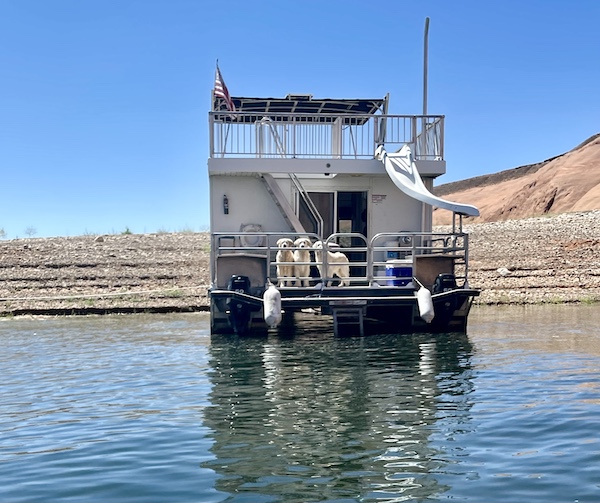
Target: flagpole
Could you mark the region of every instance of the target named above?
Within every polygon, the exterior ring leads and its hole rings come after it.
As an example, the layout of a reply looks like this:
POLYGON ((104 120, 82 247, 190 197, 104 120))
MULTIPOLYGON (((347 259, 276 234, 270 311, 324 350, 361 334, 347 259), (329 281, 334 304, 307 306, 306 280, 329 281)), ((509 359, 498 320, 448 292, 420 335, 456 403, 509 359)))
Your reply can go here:
MULTIPOLYGON (((228 112, 235 112, 235 107, 221 73, 218 63, 218 58, 216 61, 215 84, 213 90, 213 102, 212 107, 214 108, 215 99, 217 97, 225 101, 228 112)), ((225 150, 231 126, 231 123, 227 123, 225 135, 222 144, 221 157, 225 157, 225 150)), ((235 119, 237 117, 228 113, 227 117, 235 119)))
MULTIPOLYGON (((421 153, 424 157, 427 153, 427 118, 426 120, 427 112, 428 77, 428 40, 429 24, 430 18, 426 16, 424 35, 424 50, 423 73, 423 115, 421 131, 421 135, 422 151, 421 153)), ((431 206, 424 203, 422 205, 422 221, 425 229, 432 230, 432 215, 431 206)), ((431 180, 428 184, 430 191, 433 187, 433 183, 431 180)))

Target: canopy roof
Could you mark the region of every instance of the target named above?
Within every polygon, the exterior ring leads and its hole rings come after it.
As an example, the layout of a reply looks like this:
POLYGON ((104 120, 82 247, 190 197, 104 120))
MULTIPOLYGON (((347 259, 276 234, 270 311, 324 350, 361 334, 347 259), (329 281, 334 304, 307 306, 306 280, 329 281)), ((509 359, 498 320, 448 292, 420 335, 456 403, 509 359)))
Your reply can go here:
MULTIPOLYGON (((251 117, 243 115, 243 122, 254 122, 268 116, 273 120, 281 121, 285 119, 280 115, 290 113, 311 115, 302 121, 307 122, 331 122, 338 117, 344 117, 344 122, 363 123, 368 118, 351 120, 348 116, 357 115, 367 116, 376 114, 377 112, 384 113, 386 98, 380 99, 315 99, 310 95, 289 95, 284 98, 231 97, 237 112, 252 113, 251 117), (273 117, 280 114, 279 118, 273 117), (334 118, 329 114, 335 114, 334 118)), ((214 98, 213 111, 227 111, 225 101, 219 98, 214 98)), ((219 116, 221 120, 228 120, 228 116, 219 116)))

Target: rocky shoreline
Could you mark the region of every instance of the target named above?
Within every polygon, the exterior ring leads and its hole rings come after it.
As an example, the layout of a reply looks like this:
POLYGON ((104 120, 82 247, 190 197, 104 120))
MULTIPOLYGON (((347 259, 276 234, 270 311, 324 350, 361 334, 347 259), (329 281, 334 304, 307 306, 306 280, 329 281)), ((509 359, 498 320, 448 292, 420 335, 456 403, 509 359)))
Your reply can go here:
MULTIPOLYGON (((127 234, 117 235, 19 239, 0 241, 0 316, 92 314, 146 312, 181 312, 204 311, 208 309, 209 263, 210 241, 208 233, 161 233, 143 235, 127 234)), ((535 218, 488 223, 466 224, 465 229, 470 235, 470 286, 483 290, 477 304, 526 304, 584 302, 600 302, 600 210, 535 218)))
POLYGON ((195 311, 206 310, 208 305, 210 237, 208 233, 161 233, 140 235, 134 234, 19 239, 0 242, 0 316, 31 314, 45 314, 49 315, 195 311))
POLYGON ((577 302, 582 303, 600 302, 600 210, 585 212, 569 213, 540 217, 465 225, 464 229, 470 235, 470 264, 469 281, 472 286, 483 290, 477 302, 483 304, 528 304, 577 302))

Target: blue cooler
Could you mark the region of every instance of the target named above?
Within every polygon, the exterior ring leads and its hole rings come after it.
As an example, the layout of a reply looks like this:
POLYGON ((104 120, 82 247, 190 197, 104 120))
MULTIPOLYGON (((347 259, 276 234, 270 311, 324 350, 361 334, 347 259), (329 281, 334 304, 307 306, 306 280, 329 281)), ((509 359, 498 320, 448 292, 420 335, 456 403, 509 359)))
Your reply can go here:
MULTIPOLYGON (((387 255, 386 259, 390 260, 395 259, 399 259, 400 257, 400 252, 396 250, 397 251, 387 251, 387 255)), ((399 241, 388 241, 383 244, 388 248, 398 248, 399 243, 397 242, 399 241)))
POLYGON ((412 281, 413 274, 412 269, 412 259, 406 260, 386 260, 386 276, 392 278, 387 280, 387 286, 405 286, 412 281))

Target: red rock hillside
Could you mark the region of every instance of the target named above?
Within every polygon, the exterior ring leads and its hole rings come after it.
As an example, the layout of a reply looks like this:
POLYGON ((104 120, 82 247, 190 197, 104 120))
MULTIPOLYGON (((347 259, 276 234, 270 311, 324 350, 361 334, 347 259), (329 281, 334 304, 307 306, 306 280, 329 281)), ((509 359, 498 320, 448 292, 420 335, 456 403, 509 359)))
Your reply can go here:
MULTIPOLYGON (((476 205, 482 215, 477 218, 469 218, 468 222, 488 222, 578 211, 585 211, 600 209, 600 134, 597 134, 567 153, 539 163, 439 186, 434 189, 435 194, 448 200, 476 205)), ((434 208, 433 225, 443 225, 451 222, 451 212, 434 208)))

